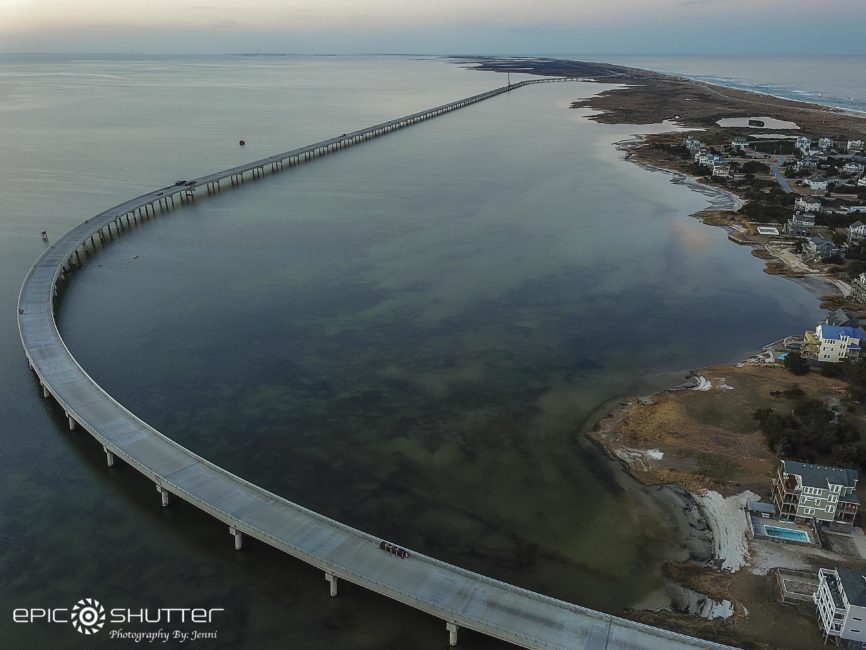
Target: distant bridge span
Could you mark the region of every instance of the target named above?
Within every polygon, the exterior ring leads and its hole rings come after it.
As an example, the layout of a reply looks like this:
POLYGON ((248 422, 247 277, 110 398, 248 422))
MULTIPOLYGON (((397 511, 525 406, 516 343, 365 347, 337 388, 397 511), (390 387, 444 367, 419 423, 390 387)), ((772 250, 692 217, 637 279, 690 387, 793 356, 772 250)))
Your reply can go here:
POLYGON ((46 249, 26 275, 18 299, 18 327, 28 363, 38 379, 45 398, 52 396, 64 411, 70 429, 83 428, 103 446, 109 467, 118 457, 154 483, 165 507, 173 494, 225 523, 239 551, 245 534, 322 570, 334 597, 340 580, 348 581, 444 620, 451 645, 455 645, 460 626, 530 649, 609 650, 719 648, 723 646, 608 615, 507 584, 412 551, 403 559, 381 548, 379 539, 291 502, 221 468, 166 437, 118 403, 89 376, 67 349, 56 324, 54 301, 63 282, 92 253, 127 230, 174 206, 176 197, 182 202, 194 200, 197 189, 205 187, 210 194, 221 190, 220 182, 237 184, 271 173, 531 84, 567 81, 559 78, 524 81, 199 178, 155 190, 108 209, 78 225, 46 249))

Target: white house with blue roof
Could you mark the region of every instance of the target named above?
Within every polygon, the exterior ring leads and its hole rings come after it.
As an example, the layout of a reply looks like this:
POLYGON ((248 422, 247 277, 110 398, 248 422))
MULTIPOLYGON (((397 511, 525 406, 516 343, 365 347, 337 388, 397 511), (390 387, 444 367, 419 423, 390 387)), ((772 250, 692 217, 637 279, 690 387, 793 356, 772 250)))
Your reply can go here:
POLYGON ((823 363, 837 363, 847 360, 854 360, 859 359, 861 349, 860 345, 862 332, 859 328, 838 326, 821 323, 816 328, 814 333, 807 331, 804 335, 804 342, 803 351, 807 357, 823 363))

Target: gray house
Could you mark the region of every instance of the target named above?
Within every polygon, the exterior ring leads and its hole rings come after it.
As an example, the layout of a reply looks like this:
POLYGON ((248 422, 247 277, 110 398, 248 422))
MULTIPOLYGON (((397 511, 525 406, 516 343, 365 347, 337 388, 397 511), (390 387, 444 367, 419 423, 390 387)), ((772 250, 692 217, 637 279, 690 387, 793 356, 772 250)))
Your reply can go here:
POLYGON ((785 233, 791 236, 806 237, 810 237, 815 227, 815 216, 811 214, 806 214, 798 211, 786 222, 785 229, 785 233))
POLYGON ((859 327, 859 321, 853 317, 850 313, 840 307, 839 309, 829 312, 827 317, 823 323, 833 326, 844 327, 859 327))
POLYGON ((811 520, 822 523, 831 529, 850 533, 860 503, 855 490, 859 477, 857 470, 807 464, 791 461, 781 460, 778 468, 777 475, 773 480, 773 499, 782 519, 802 523, 806 523, 811 520))
POLYGON ((803 243, 803 249, 804 257, 812 261, 825 261, 840 253, 840 250, 833 242, 822 237, 812 237, 803 243))

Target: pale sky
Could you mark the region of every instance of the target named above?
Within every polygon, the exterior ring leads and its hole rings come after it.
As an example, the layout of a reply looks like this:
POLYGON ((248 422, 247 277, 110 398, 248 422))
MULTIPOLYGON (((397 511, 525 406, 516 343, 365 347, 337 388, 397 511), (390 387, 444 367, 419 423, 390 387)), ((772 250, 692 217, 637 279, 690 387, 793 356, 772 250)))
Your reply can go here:
POLYGON ((468 53, 739 54, 866 54, 866 0, 434 0, 426 2, 395 0, 0 0, 0 52, 236 53, 241 52, 344 53, 468 53))

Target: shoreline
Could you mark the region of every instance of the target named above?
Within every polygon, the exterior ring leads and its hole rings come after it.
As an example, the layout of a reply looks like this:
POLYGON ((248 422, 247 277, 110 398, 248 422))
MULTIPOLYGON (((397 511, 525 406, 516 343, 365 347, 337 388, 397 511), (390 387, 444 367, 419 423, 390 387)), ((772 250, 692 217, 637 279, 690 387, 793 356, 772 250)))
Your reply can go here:
MULTIPOLYGON (((590 412, 577 433, 597 448, 630 479, 647 490, 672 490, 665 497, 675 505, 677 490, 705 524, 702 530, 690 520, 688 534, 669 545, 709 542, 712 559, 665 563, 664 577, 698 605, 685 607, 672 596, 668 608, 653 600, 653 593, 626 612, 630 618, 737 645, 765 638, 766 630, 756 630, 747 613, 756 603, 742 603, 741 594, 765 589, 756 606, 773 608, 768 576, 776 559, 773 553, 757 552, 756 543, 749 537, 744 501, 761 497, 750 488, 767 493, 766 476, 774 460, 761 433, 753 434, 747 443, 720 433, 719 440, 686 430, 663 433, 695 418, 684 406, 697 392, 669 386, 644 397, 612 397, 590 412), (627 433, 630 418, 642 421, 633 434, 627 433), (651 414, 655 427, 646 426, 651 414), (738 462, 746 469, 737 473, 738 462), (742 446, 752 447, 745 455, 742 446)), ((752 181, 735 189, 708 183, 684 170, 685 163, 670 156, 671 144, 681 140, 685 129, 724 143, 737 134, 737 128, 726 129, 715 123, 721 118, 765 115, 798 125, 798 133, 817 137, 840 132, 866 139, 866 114, 783 98, 640 69, 597 64, 598 76, 586 74, 591 64, 578 63, 580 76, 601 83, 613 83, 618 86, 571 105, 594 111, 585 118, 602 123, 640 125, 672 124, 666 133, 639 133, 613 144, 625 160, 650 171, 668 174, 672 183, 682 184, 706 197, 711 205, 689 215, 706 225, 725 228, 734 244, 749 246, 754 252, 765 249, 759 241, 731 237, 747 217, 741 210, 749 201, 748 190, 761 186, 752 181)), ((728 395, 758 398, 761 393, 749 383, 758 380, 794 384, 786 370, 733 362, 692 370, 717 400, 726 400, 728 395)), ((816 273, 780 273, 806 287, 822 306, 826 300, 815 280, 838 296, 843 293, 824 268, 816 273)), ((547 70, 544 60, 522 61, 520 72, 563 75, 562 62, 547 70)), ((770 626, 771 646, 783 631, 777 626, 770 626)), ((496 60, 485 60, 482 69, 497 70, 496 60)), ((789 631, 793 648, 804 640, 789 631)))
MULTIPOLYGON (((733 216, 746 204, 747 200, 730 190, 713 185, 701 182, 700 178, 681 170, 663 166, 654 161, 650 161, 641 157, 639 151, 648 141, 650 135, 637 133, 629 138, 612 143, 616 149, 624 154, 623 159, 647 171, 659 173, 669 176, 671 183, 683 185, 692 191, 707 197, 710 203, 706 208, 690 213, 686 216, 696 219, 706 226, 720 228, 728 234, 728 240, 739 246, 745 246, 751 249, 753 256, 766 261, 764 272, 769 274, 782 276, 798 283, 815 296, 820 305, 832 299, 843 299, 847 297, 837 283, 837 279, 824 268, 805 273, 794 271, 787 266, 782 258, 767 250, 767 247, 758 242, 738 241, 732 236, 740 231, 735 227, 735 222, 719 222, 719 213, 728 213, 733 216), (774 270, 772 265, 781 265, 781 270, 774 270)), ((701 368, 692 368, 687 372, 697 372, 701 368)))
POLYGON ((693 77, 677 73, 650 70, 646 69, 635 68, 635 69, 667 76, 684 81, 704 85, 713 88, 725 90, 732 90, 771 99, 802 104, 807 104, 818 109, 823 109, 833 113, 838 113, 855 117, 859 117, 866 118, 866 110, 858 110, 830 104, 824 104, 817 102, 799 100, 794 98, 732 85, 728 85, 721 83, 693 77))
POLYGON ((670 176, 670 183, 683 185, 693 191, 708 197, 711 202, 708 207, 688 215, 693 217, 709 210, 737 212, 744 204, 744 199, 732 191, 711 185, 701 183, 699 177, 675 169, 667 168, 640 158, 634 155, 639 147, 647 142, 648 134, 635 134, 631 137, 614 143, 616 149, 625 154, 623 159, 636 165, 648 171, 661 173, 670 176), (713 198, 722 198, 720 202, 713 202, 713 198))
MULTIPOLYGON (((849 115, 855 117, 861 117, 866 118, 866 109, 862 110, 853 109, 841 106, 816 102, 806 102, 790 97, 756 90, 707 80, 688 76, 678 73, 658 71, 654 71, 646 69, 649 72, 655 72, 677 78, 685 81, 697 83, 720 89, 733 90, 782 101, 802 103, 807 103, 819 108, 824 108, 832 112, 836 112, 849 115)), ((795 89, 789 92, 797 92, 795 89)))

